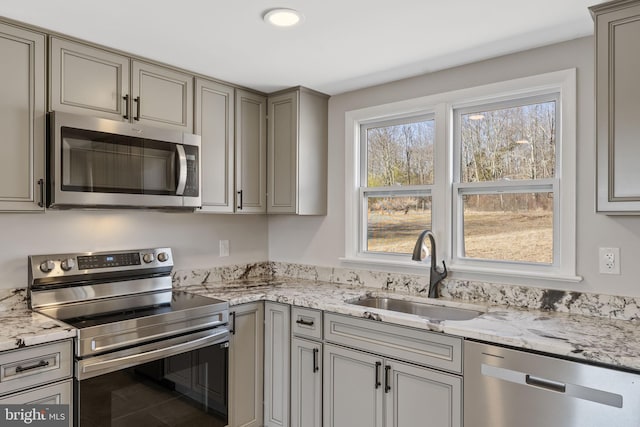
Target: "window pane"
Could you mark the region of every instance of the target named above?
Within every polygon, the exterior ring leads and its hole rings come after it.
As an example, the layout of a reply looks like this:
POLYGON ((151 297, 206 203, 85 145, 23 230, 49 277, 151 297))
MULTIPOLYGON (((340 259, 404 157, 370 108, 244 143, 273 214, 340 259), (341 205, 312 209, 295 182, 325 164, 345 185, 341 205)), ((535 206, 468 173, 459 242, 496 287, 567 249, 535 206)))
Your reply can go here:
POLYGON ((507 108, 475 111, 460 115, 461 161, 461 182, 481 182, 486 181, 554 178, 556 163, 556 101, 551 101, 507 108))
POLYGON ((411 254, 420 231, 431 228, 431 196, 391 196, 389 197, 367 197, 367 251, 371 252, 411 254))
POLYGON ((428 185, 433 183, 433 169, 434 119, 398 125, 366 128, 367 166, 367 187, 378 187, 400 185, 428 185))
POLYGON ((482 195, 477 194, 464 196, 463 232, 464 240, 464 257, 491 260, 528 262, 551 264, 553 260, 553 193, 533 193, 482 195))

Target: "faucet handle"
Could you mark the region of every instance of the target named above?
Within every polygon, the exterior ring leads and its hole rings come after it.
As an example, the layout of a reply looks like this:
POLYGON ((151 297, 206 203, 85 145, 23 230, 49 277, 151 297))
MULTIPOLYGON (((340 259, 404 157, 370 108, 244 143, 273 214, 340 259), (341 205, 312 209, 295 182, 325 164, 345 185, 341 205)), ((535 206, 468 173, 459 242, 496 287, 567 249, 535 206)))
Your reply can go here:
POLYGON ((438 271, 439 280, 441 280, 447 277, 448 273, 448 271, 444 259, 442 262, 443 266, 443 270, 442 272, 438 271))

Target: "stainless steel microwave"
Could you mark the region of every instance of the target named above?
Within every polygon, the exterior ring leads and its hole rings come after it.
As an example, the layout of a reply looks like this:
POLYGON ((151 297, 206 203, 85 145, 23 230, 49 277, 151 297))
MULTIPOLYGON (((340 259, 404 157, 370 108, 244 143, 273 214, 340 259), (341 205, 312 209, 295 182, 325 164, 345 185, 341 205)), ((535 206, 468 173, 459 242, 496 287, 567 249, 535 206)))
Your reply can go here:
POLYGON ((200 182, 201 178, 200 136, 177 131, 60 112, 51 112, 49 117, 47 206, 54 208, 103 208, 108 207, 121 208, 195 208, 201 206, 200 182))

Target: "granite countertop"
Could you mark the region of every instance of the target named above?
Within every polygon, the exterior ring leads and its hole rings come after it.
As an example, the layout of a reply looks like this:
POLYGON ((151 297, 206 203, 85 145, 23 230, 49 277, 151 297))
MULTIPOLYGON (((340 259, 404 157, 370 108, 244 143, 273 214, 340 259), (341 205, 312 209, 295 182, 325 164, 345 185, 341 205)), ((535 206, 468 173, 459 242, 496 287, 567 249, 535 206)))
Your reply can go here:
POLYGON ((639 326, 638 321, 615 320, 600 317, 497 306, 461 303, 444 299, 435 300, 399 292, 389 292, 367 287, 320 282, 310 280, 291 279, 287 280, 249 280, 230 282, 208 283, 179 287, 183 290, 228 301, 231 306, 261 300, 278 302, 367 318, 469 338, 564 356, 575 359, 640 370, 640 335, 637 331, 639 326), (419 301, 439 305, 479 310, 486 313, 472 320, 460 321, 434 321, 414 315, 353 305, 346 302, 365 296, 390 296, 395 298, 419 301))
POLYGON ((12 350, 28 346, 76 337, 76 329, 66 324, 32 311, 27 308, 25 288, 24 289, 6 290, 0 292, 0 351, 12 350))

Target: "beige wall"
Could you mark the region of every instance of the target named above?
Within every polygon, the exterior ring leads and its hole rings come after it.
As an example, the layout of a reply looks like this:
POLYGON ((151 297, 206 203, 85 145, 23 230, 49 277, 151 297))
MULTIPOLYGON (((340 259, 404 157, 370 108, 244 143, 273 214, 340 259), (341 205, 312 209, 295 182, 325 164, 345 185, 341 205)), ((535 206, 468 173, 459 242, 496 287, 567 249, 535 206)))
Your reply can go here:
POLYGON ((340 267, 339 257, 344 256, 344 164, 345 112, 376 105, 569 68, 577 68, 577 213, 577 273, 585 278, 581 283, 562 283, 548 282, 543 286, 551 288, 621 295, 640 296, 640 222, 640 217, 613 217, 595 213, 594 61, 592 36, 571 41, 518 53, 331 97, 329 106, 329 203, 327 216, 318 218, 269 217, 269 260, 340 267), (621 276, 615 276, 598 274, 598 247, 621 247, 621 276))
POLYGON ((167 213, 151 211, 128 211, 120 210, 86 211, 70 210, 66 211, 48 211, 44 214, 0 214, 0 288, 26 287, 27 283, 27 255, 40 254, 88 251, 137 249, 151 247, 168 246, 173 249, 175 269, 202 268, 221 265, 262 261, 267 260, 267 224, 265 215, 217 215, 182 213, 167 213), (230 257, 219 257, 219 239, 230 240, 230 257))

